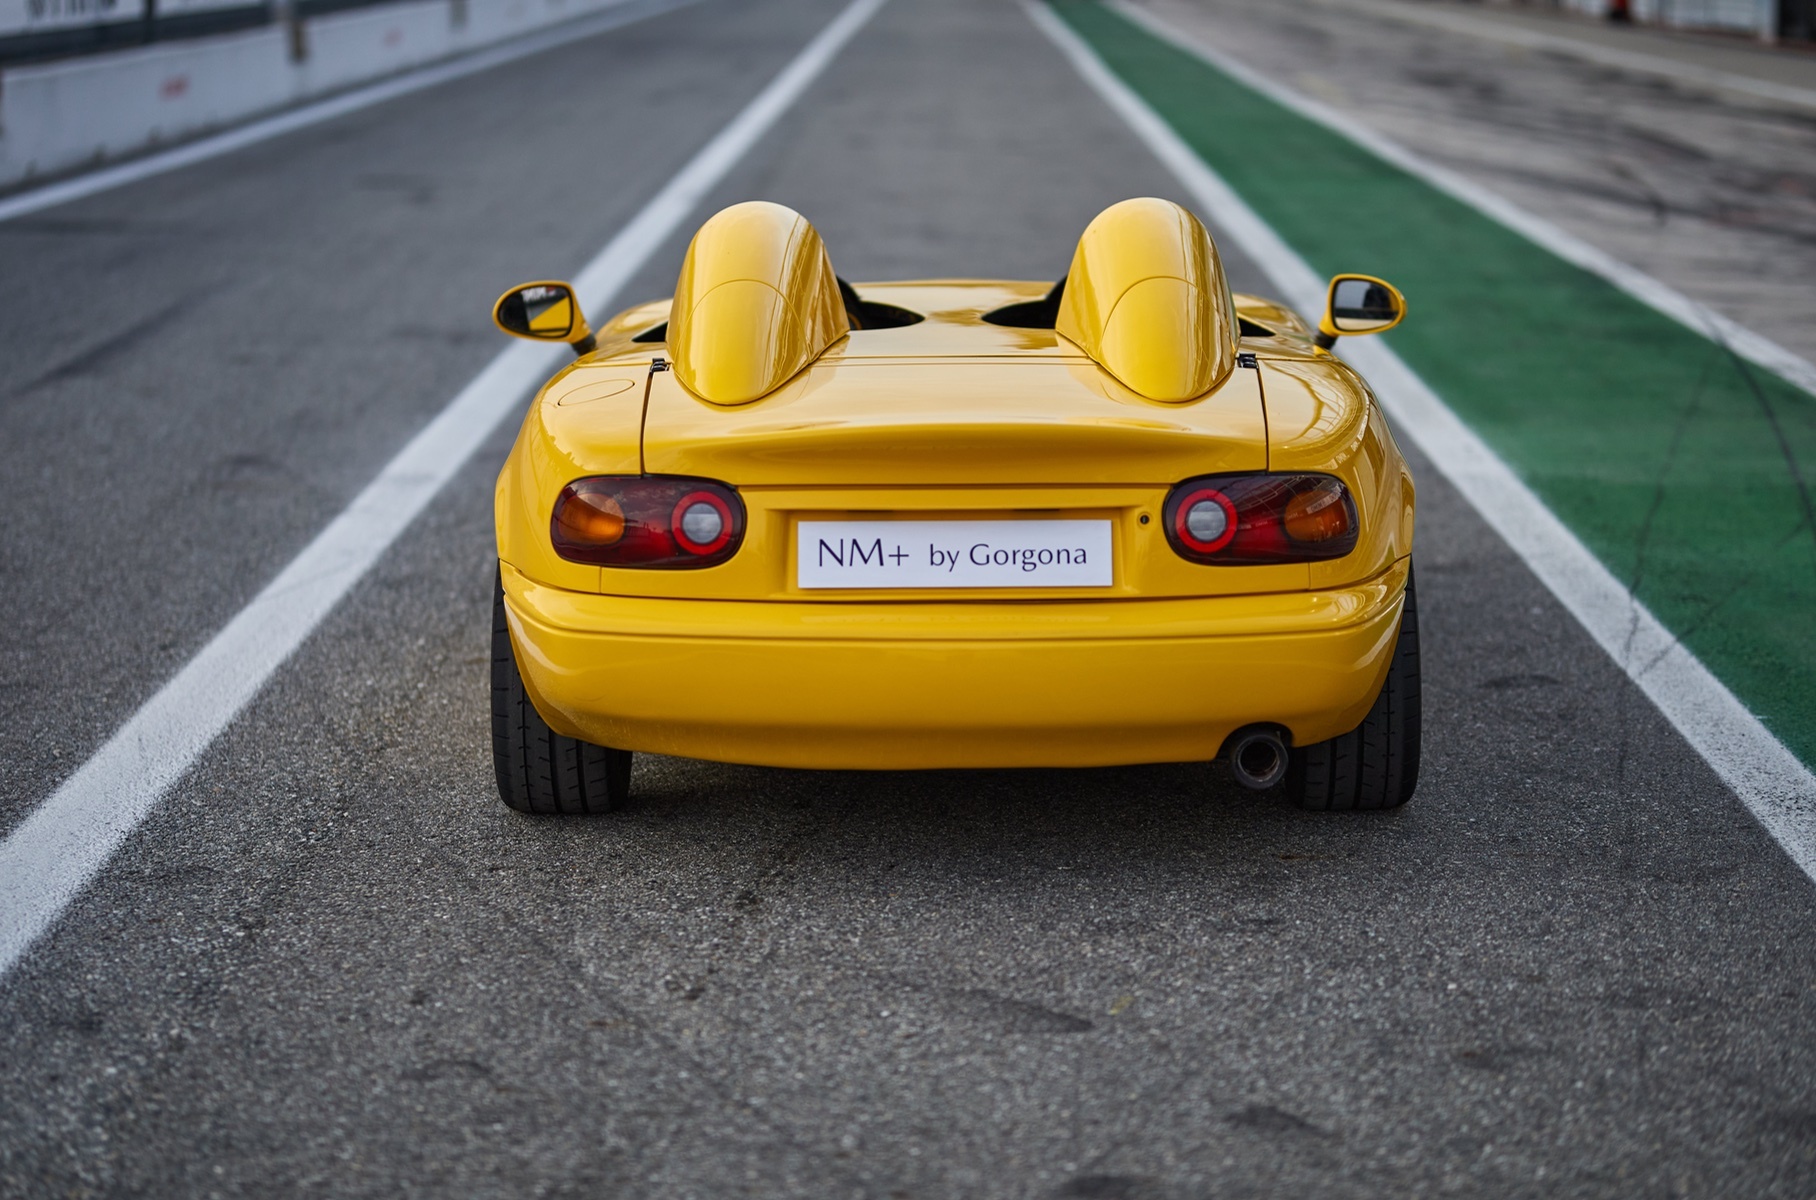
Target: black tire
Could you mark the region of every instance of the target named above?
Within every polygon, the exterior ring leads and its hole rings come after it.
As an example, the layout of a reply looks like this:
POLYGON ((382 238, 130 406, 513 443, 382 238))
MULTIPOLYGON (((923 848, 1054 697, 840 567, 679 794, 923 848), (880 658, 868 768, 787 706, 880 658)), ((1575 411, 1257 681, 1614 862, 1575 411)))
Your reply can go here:
POLYGON ((1291 752, 1287 780, 1288 794, 1299 807, 1317 812, 1395 809, 1411 798, 1416 787, 1421 755, 1421 714, 1419 634, 1414 577, 1409 573, 1399 634, 1387 676, 1373 707, 1356 730, 1291 752))
POLYGON ((501 580, 495 588, 491 672, 494 761, 499 796, 505 805, 520 812, 541 815, 602 813, 623 805, 628 797, 633 753, 599 746, 555 733, 536 710, 526 692, 515 659, 507 622, 501 580))

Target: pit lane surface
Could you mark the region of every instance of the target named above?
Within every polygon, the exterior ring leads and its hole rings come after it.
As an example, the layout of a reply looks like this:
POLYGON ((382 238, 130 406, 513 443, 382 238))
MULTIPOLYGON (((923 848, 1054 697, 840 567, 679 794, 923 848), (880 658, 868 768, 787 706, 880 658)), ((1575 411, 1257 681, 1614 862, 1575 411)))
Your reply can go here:
MULTIPOLYGON (((635 809, 597 822, 526 821, 492 798, 484 706, 492 476, 509 442, 502 429, 0 989, 9 1065, 0 1076, 0 1191, 39 1194, 314 1192, 1179 1196, 1270 1193, 1805 1194, 1816 1136, 1811 885, 1429 465, 1417 462, 1428 709, 1426 775, 1413 806, 1391 817, 1308 817, 1239 791, 1213 765, 1079 772, 819 774, 640 759, 635 809)), ((192 169, 0 226, 5 294, 55 295, 57 304, 11 305, 0 335, 5 648, 0 708, 0 820, 10 829, 318 530, 498 348, 483 310, 504 282, 574 270, 839 9, 804 0, 761 7, 707 2, 192 169)), ((940 1, 887 6, 700 211, 753 195, 791 203, 815 219, 846 276, 1057 275, 1088 217, 1124 194, 1184 195, 1013 6, 940 1)), ((668 292, 685 236, 658 252, 624 299, 668 292)), ((1236 286, 1265 289, 1239 260, 1236 286)))

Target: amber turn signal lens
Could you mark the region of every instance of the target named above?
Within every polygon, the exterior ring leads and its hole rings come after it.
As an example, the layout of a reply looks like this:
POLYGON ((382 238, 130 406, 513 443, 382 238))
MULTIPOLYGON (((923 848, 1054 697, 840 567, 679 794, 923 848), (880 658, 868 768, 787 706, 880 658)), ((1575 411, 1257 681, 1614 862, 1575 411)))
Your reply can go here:
POLYGON ((604 546, 614 545, 622 539, 625 529, 625 517, 619 502, 611 496, 585 492, 564 495, 556 513, 556 524, 559 532, 567 541, 581 545, 604 546))
POLYGON ((1303 543, 1323 543, 1342 537, 1351 531, 1350 507, 1346 502, 1341 485, 1332 480, 1329 484, 1299 493, 1288 502, 1284 514, 1283 522, 1286 533, 1295 541, 1303 543))

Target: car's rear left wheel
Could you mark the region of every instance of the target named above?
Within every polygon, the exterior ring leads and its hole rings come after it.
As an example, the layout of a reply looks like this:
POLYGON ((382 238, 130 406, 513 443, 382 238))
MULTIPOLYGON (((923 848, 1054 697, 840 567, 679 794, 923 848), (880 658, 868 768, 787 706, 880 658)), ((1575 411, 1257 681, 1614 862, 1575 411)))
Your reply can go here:
POLYGON ((631 752, 596 745, 556 733, 545 722, 527 695, 513 652, 501 579, 495 588, 491 675, 494 764, 499 795, 504 805, 521 812, 541 815, 602 813, 622 805, 628 797, 632 762, 631 752))
POLYGON ((1419 773, 1422 732, 1418 616, 1413 575, 1409 571, 1398 637, 1386 680, 1371 710, 1355 731, 1291 751, 1286 783, 1289 796, 1303 809, 1322 811, 1384 810, 1399 807, 1412 797, 1419 773))

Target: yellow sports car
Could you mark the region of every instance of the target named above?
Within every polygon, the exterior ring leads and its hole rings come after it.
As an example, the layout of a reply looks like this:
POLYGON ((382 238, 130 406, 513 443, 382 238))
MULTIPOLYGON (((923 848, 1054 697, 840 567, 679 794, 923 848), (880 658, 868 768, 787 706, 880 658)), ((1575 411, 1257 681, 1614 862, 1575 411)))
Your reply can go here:
POLYGON ((499 581, 493 633, 494 756, 504 803, 533 814, 603 812, 627 796, 633 751, 796 768, 949 768, 1128 764, 1226 757, 1236 780, 1318 810, 1398 807, 1414 790, 1421 751, 1418 634, 1412 570, 1413 482, 1364 380, 1326 351, 1337 335, 1389 329, 1405 314, 1399 292, 1371 276, 1338 276, 1318 331, 1275 302, 1232 294, 1212 238, 1193 214, 1163 199, 1131 199, 1108 208, 1086 228, 1060 284, 959 280, 850 285, 837 278, 816 230, 800 215, 775 203, 741 203, 710 218, 691 243, 672 299, 631 308, 592 332, 569 285, 542 281, 507 291, 493 313, 506 333, 571 343, 578 356, 538 393, 496 486, 499 581))

